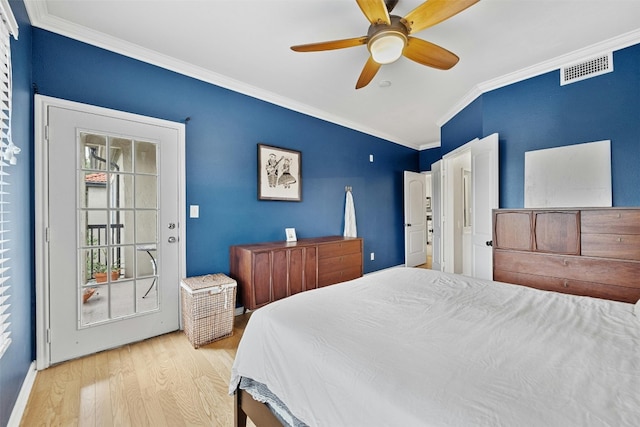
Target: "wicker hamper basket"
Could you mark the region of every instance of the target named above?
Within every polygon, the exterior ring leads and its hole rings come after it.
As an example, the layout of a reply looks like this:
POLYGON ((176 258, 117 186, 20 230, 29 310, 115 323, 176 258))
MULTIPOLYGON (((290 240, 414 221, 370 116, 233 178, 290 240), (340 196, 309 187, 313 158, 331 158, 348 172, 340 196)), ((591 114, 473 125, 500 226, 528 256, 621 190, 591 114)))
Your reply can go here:
POLYGON ((186 278, 181 281, 182 313, 184 331, 194 348, 214 341, 232 335, 233 329, 237 282, 222 273, 186 278))

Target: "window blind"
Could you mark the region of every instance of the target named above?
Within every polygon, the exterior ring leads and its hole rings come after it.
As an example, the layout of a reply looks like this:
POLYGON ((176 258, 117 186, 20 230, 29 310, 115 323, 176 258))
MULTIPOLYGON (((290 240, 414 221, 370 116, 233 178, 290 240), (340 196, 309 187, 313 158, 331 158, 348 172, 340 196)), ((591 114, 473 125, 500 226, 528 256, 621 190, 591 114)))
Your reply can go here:
POLYGON ((0 0, 0 7, 0 358, 4 354, 11 343, 11 294, 10 255, 11 241, 9 237, 10 233, 10 225, 9 170, 11 165, 17 164, 17 154, 21 151, 13 142, 11 135, 12 78, 11 71, 11 61, 10 36, 13 35, 17 40, 17 25, 7 0, 0 0))

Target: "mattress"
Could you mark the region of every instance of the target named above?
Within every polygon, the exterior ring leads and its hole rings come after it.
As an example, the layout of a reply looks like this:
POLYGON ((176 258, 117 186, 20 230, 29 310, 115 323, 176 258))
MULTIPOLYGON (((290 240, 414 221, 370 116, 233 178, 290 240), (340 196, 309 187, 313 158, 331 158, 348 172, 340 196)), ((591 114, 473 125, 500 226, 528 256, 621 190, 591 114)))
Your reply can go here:
POLYGON ((252 314, 241 340, 233 367, 229 391, 233 394, 243 376, 263 384, 280 399, 297 419, 311 426, 605 426, 640 426, 640 319, 634 315, 633 304, 562 294, 416 268, 394 268, 367 275, 359 279, 303 293, 263 306, 252 314))

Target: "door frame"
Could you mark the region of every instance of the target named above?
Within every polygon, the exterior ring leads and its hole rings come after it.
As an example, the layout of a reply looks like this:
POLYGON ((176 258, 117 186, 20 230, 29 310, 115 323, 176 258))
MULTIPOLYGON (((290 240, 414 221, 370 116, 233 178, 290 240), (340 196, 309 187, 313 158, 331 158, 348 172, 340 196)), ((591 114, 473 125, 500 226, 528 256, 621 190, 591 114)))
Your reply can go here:
MULTIPOLYGON (((490 193, 492 197, 490 201, 494 208, 498 208, 499 186, 498 134, 495 133, 481 139, 476 138, 459 147, 443 156, 442 161, 443 179, 441 199, 442 210, 440 220, 442 231, 442 271, 453 273, 455 266, 455 248, 451 243, 455 235, 455 207, 456 197, 462 197, 455 185, 456 168, 454 163, 463 156, 467 155, 471 156, 471 172, 474 177, 474 151, 488 141, 494 141, 495 145, 493 153, 495 168, 492 173, 490 193)), ((463 242, 469 246, 462 250, 471 258, 471 275, 476 277, 476 257, 474 253, 474 240, 476 236, 476 228, 473 224, 474 220, 471 227, 472 231, 470 240, 463 242)), ((473 204, 475 206, 477 191, 473 178, 471 184, 473 204)), ((477 213, 473 213, 474 218, 477 213)))
POLYGON ((432 208, 432 222, 433 226, 432 245, 432 270, 440 271, 444 271, 443 257, 442 252, 442 229, 444 222, 442 207, 444 196, 444 179, 445 173, 443 160, 438 160, 431 165, 431 186, 432 208))
MULTIPOLYGON (((34 183, 35 225, 35 270, 36 304, 36 369, 41 370, 50 366, 49 313, 49 258, 48 235, 49 222, 48 211, 49 207, 48 190, 48 148, 47 111, 49 107, 55 107, 126 120, 131 120, 175 129, 178 134, 178 185, 178 252, 178 270, 181 277, 186 276, 186 194, 185 165, 185 128, 184 124, 106 108, 36 94, 34 102, 34 183)), ((180 303, 178 299, 178 310, 180 314, 180 303)))
POLYGON ((458 218, 462 197, 461 188, 456 184, 461 182, 462 177, 455 174, 462 169, 457 164, 462 159, 468 157, 469 161, 471 157, 471 145, 478 140, 477 138, 459 147, 443 156, 443 181, 442 206, 441 218, 443 222, 441 227, 442 235, 442 261, 443 271, 451 273, 455 273, 456 261, 458 261, 459 266, 463 264, 465 254, 471 255, 471 241, 463 239, 461 234, 458 240, 458 245, 452 244, 456 238, 456 222, 460 219, 458 218), (463 246, 468 244, 468 248, 463 246))

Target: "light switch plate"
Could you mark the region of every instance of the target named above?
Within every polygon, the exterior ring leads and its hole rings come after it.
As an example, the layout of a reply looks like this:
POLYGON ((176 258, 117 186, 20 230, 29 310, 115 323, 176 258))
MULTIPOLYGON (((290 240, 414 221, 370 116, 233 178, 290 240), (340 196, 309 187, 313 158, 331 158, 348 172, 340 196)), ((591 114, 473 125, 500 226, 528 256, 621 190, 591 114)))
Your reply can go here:
POLYGON ((190 218, 199 218, 199 205, 190 205, 190 218))

